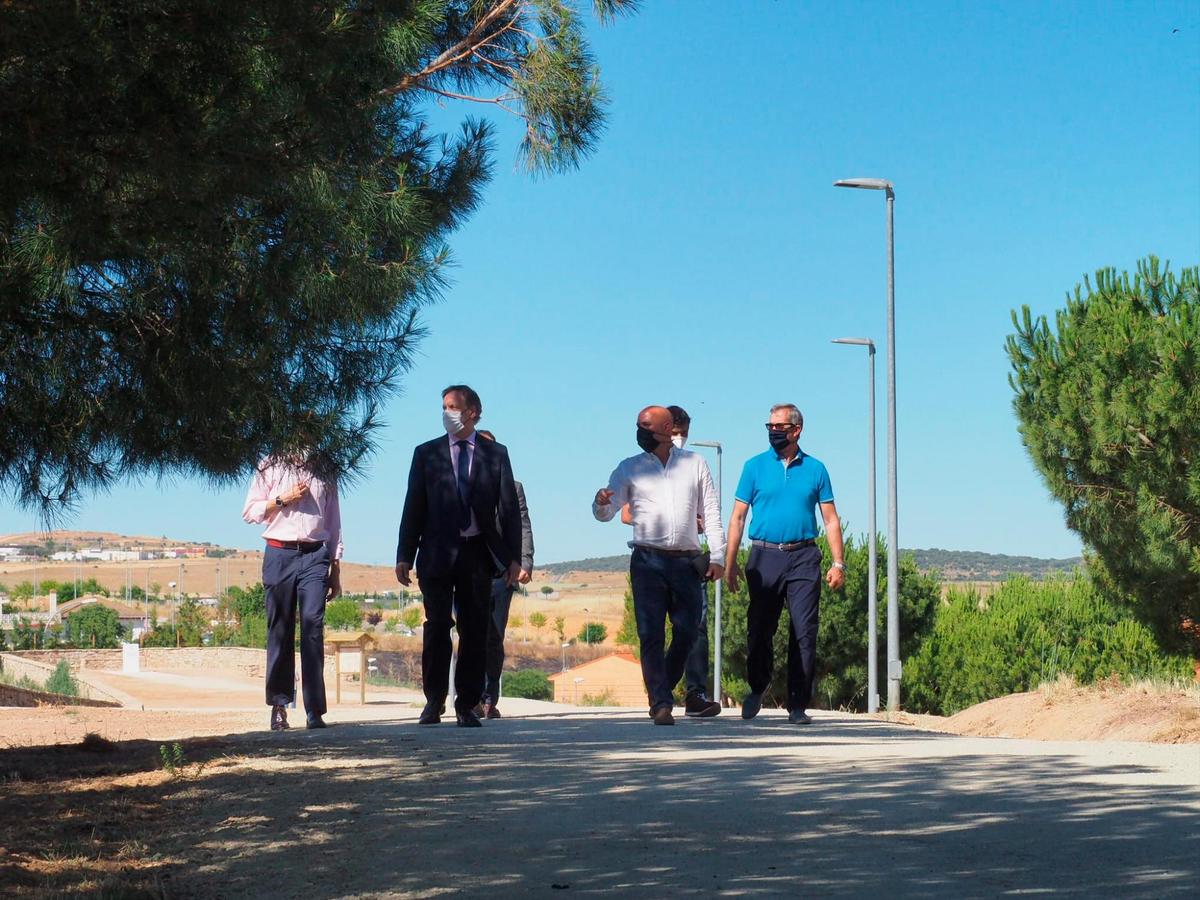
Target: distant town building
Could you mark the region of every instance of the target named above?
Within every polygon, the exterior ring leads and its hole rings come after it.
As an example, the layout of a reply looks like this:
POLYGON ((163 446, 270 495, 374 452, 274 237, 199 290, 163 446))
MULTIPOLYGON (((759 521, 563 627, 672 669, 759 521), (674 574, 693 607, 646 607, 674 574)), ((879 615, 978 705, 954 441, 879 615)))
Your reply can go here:
MULTIPOLYGON (((633 653, 617 652, 548 676, 554 688, 554 702, 577 705, 586 698, 592 699, 605 698, 605 705, 643 707, 648 703, 640 665, 633 653)), ((503 682, 500 689, 503 694, 503 682)))

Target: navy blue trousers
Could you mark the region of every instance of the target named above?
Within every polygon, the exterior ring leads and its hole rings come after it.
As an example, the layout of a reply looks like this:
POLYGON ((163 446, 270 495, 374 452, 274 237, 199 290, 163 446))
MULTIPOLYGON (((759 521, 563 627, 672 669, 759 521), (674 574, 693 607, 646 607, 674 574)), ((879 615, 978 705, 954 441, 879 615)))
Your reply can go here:
POLYGON ((328 547, 324 545, 310 552, 271 547, 265 548, 263 566, 267 623, 266 703, 271 706, 292 704, 295 699, 295 640, 297 607, 300 615, 300 650, 303 700, 306 714, 323 715, 327 712, 324 678, 324 645, 323 634, 330 554, 328 547))
POLYGON ((791 627, 788 645, 787 706, 789 710, 806 710, 811 701, 815 671, 821 575, 821 551, 816 545, 786 551, 753 546, 744 572, 750 597, 747 617, 747 671, 751 692, 763 693, 770 684, 774 664, 773 643, 783 605, 787 604, 791 621, 791 627))
MULTIPOLYGON (((687 693, 706 693, 706 687, 711 671, 709 663, 709 645, 707 627, 708 597, 707 583, 701 580, 701 609, 695 642, 686 662, 685 671, 687 693)), ((719 686, 714 685, 712 697, 721 697, 719 686)))
POLYGON ((497 578, 492 581, 486 656, 486 674, 484 690, 484 697, 489 699, 494 703, 500 699, 500 682, 505 658, 504 639, 515 587, 507 586, 503 578, 497 578))
POLYGON ((684 556, 666 556, 635 546, 631 558, 630 573, 635 615, 639 638, 642 672, 652 712, 663 706, 673 707, 672 689, 682 677, 687 659, 694 646, 701 616, 703 584, 692 558, 684 556), (669 616, 672 626, 672 644, 664 652, 666 623, 669 616))

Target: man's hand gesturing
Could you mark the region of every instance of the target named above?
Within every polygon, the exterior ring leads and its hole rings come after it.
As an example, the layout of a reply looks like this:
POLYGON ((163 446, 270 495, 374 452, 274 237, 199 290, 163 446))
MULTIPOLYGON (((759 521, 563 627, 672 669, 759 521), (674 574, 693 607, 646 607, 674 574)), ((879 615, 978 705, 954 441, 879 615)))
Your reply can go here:
POLYGON ((594 502, 597 506, 608 506, 611 502, 614 492, 608 489, 602 489, 597 492, 594 502))

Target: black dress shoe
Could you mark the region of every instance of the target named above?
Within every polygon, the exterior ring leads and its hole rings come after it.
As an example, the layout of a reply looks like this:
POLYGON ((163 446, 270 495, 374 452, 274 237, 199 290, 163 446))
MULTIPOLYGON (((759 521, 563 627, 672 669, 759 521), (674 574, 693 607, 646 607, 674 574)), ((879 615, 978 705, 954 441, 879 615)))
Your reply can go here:
POLYGON ((428 702, 422 711, 418 720, 418 724, 423 725, 431 725, 440 723, 441 719, 441 712, 444 711, 444 706, 439 702, 428 702))
POLYGON ((270 729, 273 731, 282 730, 286 730, 290 727, 287 720, 287 716, 285 706, 277 705, 272 707, 270 722, 270 729))
POLYGON ((474 728, 481 727, 481 721, 479 716, 471 709, 456 713, 457 725, 460 727, 470 727, 474 728))
POLYGON ((746 695, 742 703, 741 713, 741 717, 747 720, 752 719, 757 715, 761 708, 762 698, 761 694, 751 692, 746 695))
POLYGON ((309 714, 307 717, 306 724, 306 729, 323 729, 328 727, 320 715, 309 714))

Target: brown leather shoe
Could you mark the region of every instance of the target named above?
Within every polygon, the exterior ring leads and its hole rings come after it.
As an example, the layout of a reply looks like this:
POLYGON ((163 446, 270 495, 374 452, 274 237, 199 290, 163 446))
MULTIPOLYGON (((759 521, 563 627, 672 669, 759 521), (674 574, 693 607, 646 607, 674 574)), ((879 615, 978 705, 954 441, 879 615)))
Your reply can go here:
POLYGON ((482 709, 481 718, 492 719, 498 719, 502 717, 498 709, 494 703, 489 700, 482 703, 482 709))
POLYGON ((273 731, 286 730, 290 727, 287 720, 286 708, 280 705, 272 706, 270 722, 270 729, 273 731))
POLYGON ((652 718, 655 725, 674 725, 675 723, 671 708, 667 706, 662 706, 653 712, 652 718))
POLYGON ((482 718, 486 717, 487 701, 481 701, 472 710, 478 717, 482 718))

